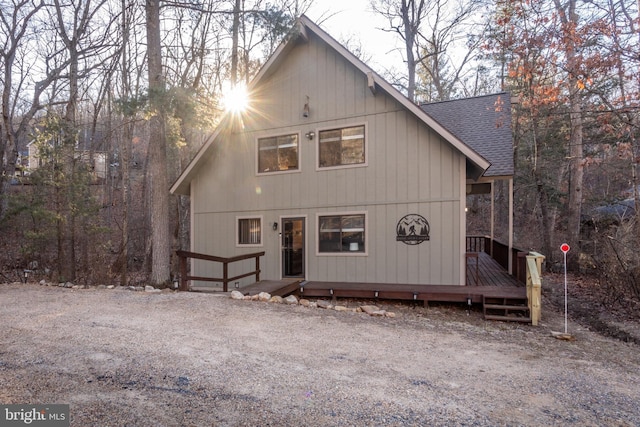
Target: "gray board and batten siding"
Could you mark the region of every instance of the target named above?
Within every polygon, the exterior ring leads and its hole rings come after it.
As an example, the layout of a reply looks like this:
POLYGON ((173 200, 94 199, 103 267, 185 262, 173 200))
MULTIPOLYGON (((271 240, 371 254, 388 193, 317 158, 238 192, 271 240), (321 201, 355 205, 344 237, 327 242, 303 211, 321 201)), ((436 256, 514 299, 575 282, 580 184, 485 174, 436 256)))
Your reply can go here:
MULTIPOLYGON (((210 144, 195 159, 172 189, 174 193, 188 193, 191 199, 191 251, 225 257, 261 251, 266 253, 260 262, 262 279, 277 280, 283 276, 281 257, 281 226, 283 218, 304 218, 306 237, 304 244, 306 256, 305 279, 319 281, 416 284, 429 285, 465 285, 465 188, 469 159, 464 147, 454 146, 437 123, 431 125, 388 90, 376 90, 362 65, 338 50, 316 26, 308 31, 279 55, 278 60, 267 64, 269 71, 259 74, 259 81, 251 86, 251 108, 235 124, 228 115, 224 127, 218 130, 210 144), (318 215, 349 214, 365 214, 365 247, 356 253, 329 254, 318 252, 318 215), (364 125, 365 143, 365 163, 346 167, 320 169, 318 159, 319 133, 324 130, 364 125), (297 134, 299 157, 297 169, 265 173, 258 172, 258 139, 297 134), (419 214, 430 223, 430 239, 416 245, 396 241, 396 225, 407 214, 419 214), (259 246, 237 246, 238 218, 260 218, 263 229, 259 246), (308 115, 302 114, 308 103, 308 115)), ((221 277, 219 265, 193 260, 191 274, 195 276, 221 277)), ((230 266, 229 276, 252 270, 251 261, 230 266)))

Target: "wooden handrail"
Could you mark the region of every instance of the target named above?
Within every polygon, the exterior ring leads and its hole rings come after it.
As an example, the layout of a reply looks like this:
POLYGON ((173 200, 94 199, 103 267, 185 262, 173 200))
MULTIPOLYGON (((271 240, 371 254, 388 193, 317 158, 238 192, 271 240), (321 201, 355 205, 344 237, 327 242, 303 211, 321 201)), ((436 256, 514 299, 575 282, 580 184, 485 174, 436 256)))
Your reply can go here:
POLYGON ((466 235, 466 252, 483 252, 490 253, 489 249, 490 237, 482 235, 466 235))
POLYGON ((228 282, 253 275, 256 275, 256 282, 260 281, 260 257, 265 255, 264 251, 255 253, 240 255, 232 257, 222 257, 197 253, 187 251, 179 250, 175 253, 180 259, 180 291, 188 291, 187 281, 192 280, 219 282, 223 282, 223 292, 228 292, 228 282), (219 262, 223 264, 223 278, 215 278, 195 276, 191 276, 187 275, 187 262, 189 258, 198 259, 215 262, 219 262), (228 266, 230 263, 244 260, 255 258, 255 270, 232 277, 228 276, 228 266))
POLYGON ((527 271, 526 288, 528 303, 532 325, 537 326, 541 317, 541 303, 542 263, 546 257, 536 252, 531 252, 526 257, 526 269, 527 271))

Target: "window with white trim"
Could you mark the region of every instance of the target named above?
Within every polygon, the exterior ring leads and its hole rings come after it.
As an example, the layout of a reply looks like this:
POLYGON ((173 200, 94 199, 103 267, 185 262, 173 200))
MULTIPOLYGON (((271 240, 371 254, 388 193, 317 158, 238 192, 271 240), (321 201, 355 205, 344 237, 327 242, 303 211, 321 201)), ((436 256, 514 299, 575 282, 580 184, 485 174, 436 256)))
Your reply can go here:
POLYGON ((261 138, 258 139, 258 173, 265 173, 297 170, 299 167, 299 138, 298 134, 285 135, 261 138))
POLYGON ((318 249, 319 253, 365 253, 366 221, 366 217, 364 213, 349 213, 345 214, 318 215, 318 249))
POLYGON ((318 151, 318 160, 320 168, 358 165, 366 163, 365 125, 346 127, 319 131, 319 135, 318 142, 319 146, 318 151))
POLYGON ((240 246, 262 246, 262 217, 243 217, 237 219, 237 224, 236 243, 240 246))

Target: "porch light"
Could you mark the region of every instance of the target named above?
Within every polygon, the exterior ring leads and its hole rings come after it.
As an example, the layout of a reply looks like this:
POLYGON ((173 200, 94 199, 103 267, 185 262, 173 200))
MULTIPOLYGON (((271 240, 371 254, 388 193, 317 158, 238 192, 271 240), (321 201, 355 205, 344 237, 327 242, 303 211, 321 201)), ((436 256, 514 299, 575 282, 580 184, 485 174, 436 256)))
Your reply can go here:
POLYGON ((278 223, 276 222, 275 221, 272 225, 272 229, 275 231, 277 231, 278 227, 278 223))
POLYGON ((310 131, 306 133, 305 136, 308 140, 313 140, 315 137, 315 132, 311 131, 310 131))

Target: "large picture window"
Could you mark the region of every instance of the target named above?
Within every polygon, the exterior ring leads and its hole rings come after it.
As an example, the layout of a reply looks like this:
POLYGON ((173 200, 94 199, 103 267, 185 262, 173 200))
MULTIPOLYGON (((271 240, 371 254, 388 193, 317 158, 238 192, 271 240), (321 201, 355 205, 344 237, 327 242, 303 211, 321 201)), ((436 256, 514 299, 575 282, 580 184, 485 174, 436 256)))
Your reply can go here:
POLYGON ((258 173, 264 173, 297 170, 299 166, 299 139, 298 134, 285 135, 263 138, 258 138, 258 173))
POLYGON ((237 245, 242 246, 262 246, 262 217, 246 217, 237 219, 237 245))
POLYGON ((326 130, 319 131, 319 168, 366 164, 365 154, 366 145, 365 142, 365 125, 326 130))
POLYGON ((350 254, 365 253, 365 231, 366 218, 364 213, 350 213, 346 214, 318 215, 318 221, 319 228, 318 245, 319 253, 337 253, 350 254))

